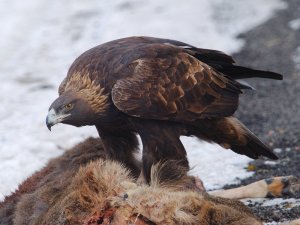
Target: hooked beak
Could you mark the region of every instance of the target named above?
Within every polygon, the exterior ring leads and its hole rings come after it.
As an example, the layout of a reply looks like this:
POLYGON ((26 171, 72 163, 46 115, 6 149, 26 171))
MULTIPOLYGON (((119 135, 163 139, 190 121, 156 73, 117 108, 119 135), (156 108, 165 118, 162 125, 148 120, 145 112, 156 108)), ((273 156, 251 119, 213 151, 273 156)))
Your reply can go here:
POLYGON ((60 115, 62 114, 56 114, 55 110, 52 107, 51 111, 50 109, 46 118, 46 122, 47 128, 48 128, 50 132, 51 131, 51 127, 58 123, 62 122, 65 118, 69 116, 71 114, 66 114, 60 115))

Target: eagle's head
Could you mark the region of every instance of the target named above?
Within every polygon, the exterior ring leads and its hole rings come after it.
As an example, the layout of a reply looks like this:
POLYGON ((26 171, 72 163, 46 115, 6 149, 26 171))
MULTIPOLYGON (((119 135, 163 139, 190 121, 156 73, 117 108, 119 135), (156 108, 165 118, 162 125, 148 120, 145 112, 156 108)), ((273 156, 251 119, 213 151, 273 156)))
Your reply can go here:
POLYGON ((48 114, 46 118, 46 124, 49 130, 51 130, 51 127, 56 124, 59 123, 67 124, 79 127, 79 126, 94 125, 99 118, 104 115, 108 107, 108 95, 104 93, 104 89, 100 87, 100 85, 90 79, 90 77, 77 73, 79 74, 72 74, 72 76, 67 77, 60 86, 59 90, 60 96, 53 102, 49 108, 48 114))
POLYGON ((52 126, 58 123, 62 123, 71 125, 76 126, 93 125, 93 111, 91 107, 87 101, 75 92, 66 92, 60 96, 53 102, 49 108, 49 111, 46 120, 46 125, 50 131, 52 126))

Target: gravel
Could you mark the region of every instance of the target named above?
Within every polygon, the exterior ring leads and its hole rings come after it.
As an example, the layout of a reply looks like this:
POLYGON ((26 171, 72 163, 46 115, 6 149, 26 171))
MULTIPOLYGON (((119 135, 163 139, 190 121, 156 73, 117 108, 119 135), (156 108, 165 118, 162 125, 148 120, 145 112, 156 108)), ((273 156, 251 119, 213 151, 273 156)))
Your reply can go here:
MULTIPOLYGON (((228 185, 224 187, 225 189, 248 184, 259 180, 268 178, 272 176, 286 176, 293 175, 300 178, 300 150, 292 148, 288 148, 284 149, 276 149, 277 154, 280 158, 276 162, 270 161, 263 159, 256 160, 252 162, 250 168, 255 171, 255 175, 244 180, 241 180, 239 185, 228 185)), ((272 204, 272 200, 263 199, 249 199, 244 202, 252 209, 252 210, 256 215, 264 221, 269 222, 275 221, 276 222, 280 221, 296 219, 300 218, 300 191, 293 196, 286 196, 272 204), (290 201, 295 204, 289 204, 290 201)))
POLYGON ((300 13, 299 0, 287 0, 288 7, 284 10, 278 11, 274 17, 263 24, 248 32, 241 35, 246 42, 245 47, 238 53, 233 56, 238 63, 247 66, 279 72, 285 76, 283 81, 257 79, 246 80, 258 91, 246 93, 241 97, 239 110, 236 115, 255 133, 263 140, 274 147, 300 147, 300 102, 299 98, 300 88, 300 71, 296 68, 295 58, 298 53, 297 49, 300 45, 300 30, 295 30, 288 26, 289 22, 294 20, 300 17, 300 13))
MULTIPOLYGON (((300 7, 299 0, 286 0, 287 6, 286 8, 277 12, 274 17, 267 21, 263 24, 239 36, 245 40, 245 45, 242 50, 233 56, 239 64, 255 68, 275 71, 284 74, 284 81, 256 79, 247 80, 248 83, 255 87, 257 91, 245 93, 240 100, 240 107, 236 115, 240 120, 266 143, 275 148, 280 148, 276 151, 280 159, 274 163, 260 159, 252 162, 255 169, 255 173, 252 177, 241 181, 241 184, 247 184, 255 181, 273 176, 293 175, 300 178, 300 98, 300 69, 298 59, 300 59, 300 30, 296 25, 291 27, 291 23, 294 24, 300 19, 300 7)), ((265 221, 281 221, 300 218, 300 206, 285 205, 286 203, 279 203, 272 206, 263 206, 263 202, 257 202, 249 200, 248 204, 253 209, 254 213, 265 221)), ((300 192, 294 197, 300 201, 300 192)), ((233 185, 224 188, 235 187, 233 185)))

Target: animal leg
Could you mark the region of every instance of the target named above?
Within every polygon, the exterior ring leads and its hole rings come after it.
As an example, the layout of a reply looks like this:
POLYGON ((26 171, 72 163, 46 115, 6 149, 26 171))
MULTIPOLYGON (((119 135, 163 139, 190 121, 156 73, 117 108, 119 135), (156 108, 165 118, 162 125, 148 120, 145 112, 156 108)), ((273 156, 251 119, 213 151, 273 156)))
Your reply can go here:
POLYGON ((275 177, 262 180, 252 183, 248 185, 236 188, 225 190, 220 190, 209 192, 209 194, 220 197, 234 199, 251 198, 255 198, 276 197, 289 196, 293 195, 300 190, 300 181, 296 177, 292 176, 284 176, 282 177, 275 177))

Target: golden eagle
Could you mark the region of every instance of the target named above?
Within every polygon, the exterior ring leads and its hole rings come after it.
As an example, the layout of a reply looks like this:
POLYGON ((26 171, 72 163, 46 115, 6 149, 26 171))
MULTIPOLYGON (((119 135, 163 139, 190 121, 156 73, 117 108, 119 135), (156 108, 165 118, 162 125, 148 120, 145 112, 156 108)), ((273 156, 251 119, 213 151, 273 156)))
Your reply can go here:
POLYGON ((151 165, 161 160, 174 159, 188 168, 186 152, 179 138, 181 136, 195 136, 201 139, 216 143, 235 152, 255 159, 262 155, 277 160, 276 155, 239 121, 232 116, 238 106, 238 99, 243 89, 251 89, 247 85, 240 83, 235 79, 256 77, 282 80, 282 75, 273 72, 256 70, 235 65, 233 58, 220 51, 198 48, 188 44, 173 40, 148 37, 130 37, 112 41, 95 47, 85 52, 74 61, 59 88, 59 96, 50 106, 46 122, 49 129, 55 124, 62 123, 76 126, 95 125, 101 138, 106 151, 109 157, 122 162, 134 171, 135 176, 140 172, 134 156, 138 145, 136 134, 140 135, 143 144, 142 169, 145 178, 149 181, 151 165))

